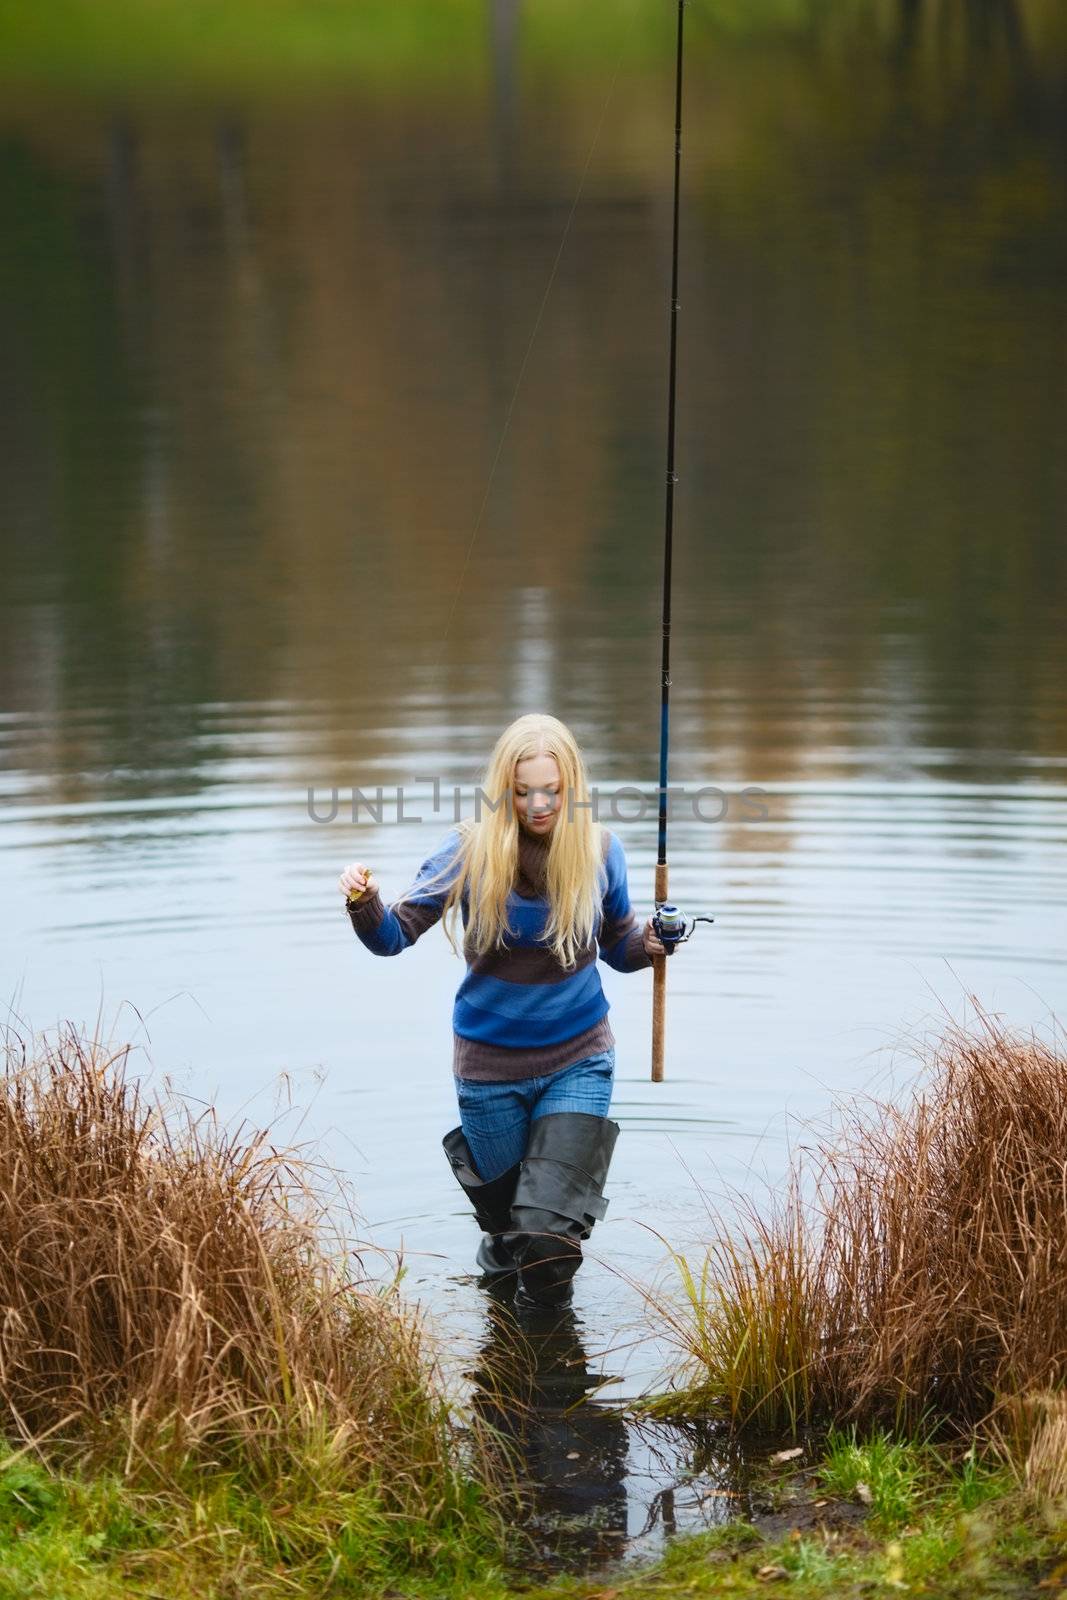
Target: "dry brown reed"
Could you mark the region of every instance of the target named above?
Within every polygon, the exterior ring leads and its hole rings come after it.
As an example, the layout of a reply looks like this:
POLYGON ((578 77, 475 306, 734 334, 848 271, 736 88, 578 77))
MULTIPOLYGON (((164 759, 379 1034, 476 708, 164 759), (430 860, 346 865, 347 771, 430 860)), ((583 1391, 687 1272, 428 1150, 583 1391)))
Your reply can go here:
POLYGON ((990 1429, 998 1453, 1013 1467, 1019 1486, 1033 1505, 1061 1524, 1067 1508, 1067 1390, 1039 1390, 1006 1399, 990 1429))
POLYGON ((194 1461, 273 1481, 298 1468, 323 1490, 373 1483, 384 1504, 431 1521, 457 1485, 456 1439, 418 1324, 391 1292, 371 1285, 325 1221, 322 1174, 292 1150, 274 1148, 266 1136, 224 1130, 210 1111, 198 1113, 174 1097, 147 1092, 128 1072, 129 1046, 111 1050, 66 1024, 55 1043, 8 1039, 0 1101, 0 1404, 7 1438, 26 1442, 51 1437, 120 1453, 128 1471, 194 1461))
POLYGON ((686 1306, 670 1314, 672 1330, 690 1359, 685 1381, 732 1420, 777 1426, 846 1418, 911 1427, 929 1415, 964 1428, 988 1422, 1014 1394, 1061 1387, 1067 1377, 1067 1057, 1047 1041, 1014 1033, 980 1012, 973 1031, 950 1025, 925 1058, 926 1071, 905 1105, 857 1101, 842 1111, 835 1136, 799 1153, 787 1192, 768 1218, 743 1199, 739 1224, 716 1219, 716 1239, 699 1286, 685 1262, 686 1306))

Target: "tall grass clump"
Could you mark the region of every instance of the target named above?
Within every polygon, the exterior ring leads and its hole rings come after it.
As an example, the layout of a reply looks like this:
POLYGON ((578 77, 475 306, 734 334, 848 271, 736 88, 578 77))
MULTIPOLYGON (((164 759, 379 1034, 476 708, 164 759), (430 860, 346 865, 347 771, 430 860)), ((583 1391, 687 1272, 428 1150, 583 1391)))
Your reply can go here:
MULTIPOLYGON (((748 1206, 734 1232, 716 1231, 696 1272, 684 1254, 671 1252, 684 1291, 681 1302, 653 1297, 657 1326, 688 1358, 682 1379, 684 1408, 707 1406, 751 1427, 796 1432, 817 1406, 810 1352, 819 1345, 824 1321, 824 1301, 820 1279, 822 1264, 794 1176, 785 1199, 767 1219, 748 1206)), ((675 1410, 678 1397, 667 1395, 649 1409, 675 1410)))
POLYGON ((1007 1398, 993 1426, 993 1434, 999 1453, 1012 1464, 1019 1486, 1034 1507, 1062 1525, 1067 1517, 1067 1389, 1033 1390, 1007 1398))
POLYGON ((859 1100, 842 1108, 833 1135, 798 1154, 784 1196, 764 1214, 742 1197, 737 1221, 714 1216, 715 1237, 699 1276, 682 1257, 683 1303, 657 1306, 685 1355, 686 1404, 700 1403, 735 1422, 788 1428, 847 1419, 911 1429, 928 1417, 962 1430, 989 1423, 1014 1394, 1060 1389, 1067 1373, 1067 1056, 1038 1037, 1017 1035, 983 1014, 972 1032, 953 1024, 924 1056, 925 1071, 904 1106, 859 1100))
POLYGON ((487 1549, 497 1534, 488 1496, 478 1482, 479 1450, 455 1426, 419 1325, 390 1288, 374 1287, 328 1213, 326 1175, 291 1149, 275 1147, 266 1135, 226 1130, 210 1112, 144 1089, 128 1072, 129 1045, 113 1051, 66 1024, 55 1043, 8 1038, 0 1104, 0 1415, 5 1438, 31 1460, 75 1459, 156 1492, 178 1488, 201 1503, 216 1500, 219 1524, 257 1523, 248 1535, 284 1563, 329 1557, 335 1572, 348 1544, 364 1571, 399 1560, 432 1562, 481 1533, 487 1549))

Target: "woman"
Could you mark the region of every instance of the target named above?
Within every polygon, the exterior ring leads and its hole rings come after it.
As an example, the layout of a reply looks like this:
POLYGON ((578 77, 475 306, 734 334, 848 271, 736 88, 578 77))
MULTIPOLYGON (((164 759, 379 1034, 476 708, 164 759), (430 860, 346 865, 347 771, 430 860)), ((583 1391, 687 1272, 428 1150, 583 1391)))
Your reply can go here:
POLYGON ((387 909, 365 864, 352 863, 339 878, 354 930, 372 953, 398 955, 441 918, 454 951, 453 927, 462 912, 467 970, 455 998, 453 1067, 462 1125, 444 1138, 445 1151, 485 1233, 477 1261, 489 1279, 516 1274, 518 1303, 565 1304, 581 1257, 580 1242, 607 1208, 602 1191, 619 1126, 607 1119, 614 1074, 614 1038, 596 964, 597 954, 623 973, 647 968, 664 950, 651 921, 638 928, 629 899, 625 856, 619 839, 594 821, 583 759, 571 731, 552 715, 530 714, 518 718, 499 736, 482 782, 483 814, 458 825, 420 869, 411 890, 387 909))

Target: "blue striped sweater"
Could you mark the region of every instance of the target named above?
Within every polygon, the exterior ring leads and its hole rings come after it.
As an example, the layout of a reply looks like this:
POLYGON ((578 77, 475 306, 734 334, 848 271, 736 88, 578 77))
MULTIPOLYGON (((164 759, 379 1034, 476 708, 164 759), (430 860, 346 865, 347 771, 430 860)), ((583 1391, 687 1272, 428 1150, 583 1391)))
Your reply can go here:
MULTIPOLYGON (((652 966, 629 897, 625 856, 620 839, 602 827, 603 860, 601 910, 593 938, 569 970, 560 964, 542 937, 549 912, 545 876, 550 837, 532 834, 520 825, 516 877, 507 904, 513 932, 507 942, 479 957, 465 947, 467 969, 456 994, 453 1012, 453 1069, 458 1077, 497 1082, 544 1075, 606 1050, 616 1042, 608 1020, 609 1004, 599 977, 596 954, 621 973, 652 966)), ((395 907, 386 907, 377 891, 347 907, 354 930, 364 945, 376 955, 393 956, 408 948, 442 916, 448 886, 420 893, 420 885, 444 867, 454 852, 460 834, 454 829, 421 866, 409 895, 395 907)), ((464 928, 468 922, 466 900, 461 905, 464 928)))

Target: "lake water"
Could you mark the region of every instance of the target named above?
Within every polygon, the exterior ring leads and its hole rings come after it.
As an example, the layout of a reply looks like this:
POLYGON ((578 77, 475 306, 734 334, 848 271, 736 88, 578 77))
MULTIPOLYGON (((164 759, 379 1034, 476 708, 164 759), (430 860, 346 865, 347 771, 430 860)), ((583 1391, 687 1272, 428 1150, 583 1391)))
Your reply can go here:
MULTIPOLYGON (((671 10, 641 7, 629 34, 600 6, 574 44, 515 1, 486 7, 457 77, 131 91, 24 78, 5 96, 0 143, 0 540, 0 965, 7 1019, 25 1030, 71 1018, 136 1042, 140 1067, 255 1123, 272 1117, 322 1147, 355 1184, 369 1241, 404 1256, 407 1279, 464 1371, 490 1334, 484 1298, 469 1276, 477 1234, 438 1144, 455 1119, 449 1015, 460 970, 438 928, 397 961, 377 961, 354 938, 335 883, 346 862, 368 860, 392 899, 451 827, 454 787, 465 812, 495 736, 519 712, 546 708, 572 725, 602 790, 656 784, 672 138, 671 10), (307 800, 382 785, 384 817, 314 822, 307 800)), ((724 792, 721 821, 679 810, 670 828, 671 897, 714 918, 670 964, 666 1082, 649 1082, 651 976, 601 970, 618 1041, 611 1207, 578 1280, 575 1333, 600 1399, 633 1395, 662 1377, 666 1353, 644 1326, 641 1286, 661 1277, 666 1246, 698 1242, 709 1206, 778 1183, 802 1127, 843 1091, 900 1092, 913 1070, 910 1045, 978 1003, 1021 1027, 1049 1028, 1067 1001, 1067 547, 1067 36, 1055 5, 924 6, 770 7, 764 23, 728 25, 731 7, 690 8, 680 301, 671 781, 724 792), (761 789, 762 820, 740 800, 761 789)), ((673 1478, 632 1430, 610 1440, 576 1503, 605 1505, 611 1526, 656 1537, 658 1494, 673 1478)), ((650 912, 656 823, 628 798, 603 818, 624 840, 637 914, 650 912)))

